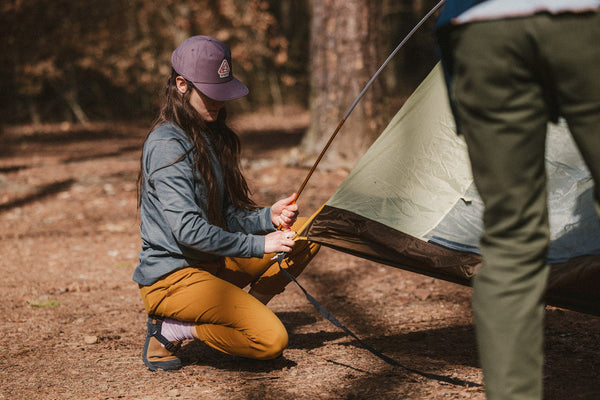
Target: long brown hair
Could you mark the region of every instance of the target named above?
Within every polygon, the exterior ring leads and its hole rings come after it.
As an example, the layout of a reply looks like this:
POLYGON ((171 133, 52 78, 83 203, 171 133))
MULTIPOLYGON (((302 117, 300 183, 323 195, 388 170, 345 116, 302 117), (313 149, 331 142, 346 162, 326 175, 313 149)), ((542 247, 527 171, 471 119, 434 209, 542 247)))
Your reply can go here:
MULTIPOLYGON (((218 200, 218 190, 215 175, 211 166, 208 145, 206 137, 208 137, 213 148, 222 170, 225 184, 225 192, 234 206, 241 209, 251 210, 259 208, 250 197, 250 191, 246 181, 241 171, 240 156, 241 149, 239 137, 226 123, 227 114, 225 107, 221 109, 216 122, 205 122, 200 115, 191 105, 189 101, 192 90, 196 90, 191 82, 187 82, 189 90, 185 94, 181 94, 176 88, 176 79, 179 75, 173 69, 166 85, 166 98, 152 126, 148 135, 157 127, 170 121, 181 127, 195 145, 190 151, 194 150, 194 166, 198 175, 204 182, 208 189, 208 218, 210 223, 221 227, 225 227, 221 205, 218 200)), ((142 192, 141 188, 144 182, 143 166, 141 166, 138 178, 138 205, 141 201, 142 192)), ((179 162, 188 155, 185 153, 164 168, 179 162)))

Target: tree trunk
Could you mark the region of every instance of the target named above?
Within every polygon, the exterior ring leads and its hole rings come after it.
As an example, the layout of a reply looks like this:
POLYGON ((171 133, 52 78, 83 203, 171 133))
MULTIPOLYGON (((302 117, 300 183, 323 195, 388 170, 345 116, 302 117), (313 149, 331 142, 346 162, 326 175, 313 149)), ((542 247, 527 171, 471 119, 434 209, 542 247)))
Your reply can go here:
MULTIPOLYGON (((319 153, 350 107, 385 58, 380 52, 380 25, 381 7, 380 3, 367 0, 320 0, 312 2, 312 20, 310 45, 311 59, 311 91, 310 102, 311 122, 300 146, 300 152, 309 157, 319 153)), ((373 84, 345 122, 339 133, 323 159, 321 168, 352 167, 377 136, 382 128, 385 118, 382 114, 384 97, 383 92, 383 84, 378 79, 373 84)))

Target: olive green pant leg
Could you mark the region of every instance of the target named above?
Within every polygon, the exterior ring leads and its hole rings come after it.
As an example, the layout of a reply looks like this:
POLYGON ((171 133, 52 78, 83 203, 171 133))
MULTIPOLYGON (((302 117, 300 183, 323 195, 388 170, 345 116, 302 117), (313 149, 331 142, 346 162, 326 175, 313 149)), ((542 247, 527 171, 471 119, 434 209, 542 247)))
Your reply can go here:
MULTIPOLYGON (((583 15, 566 14, 557 16, 543 14, 532 17, 471 24, 457 31, 455 85, 452 94, 455 101, 458 123, 467 141, 476 185, 485 204, 484 223, 485 232, 480 243, 484 265, 474 280, 473 304, 477 337, 488 399, 542 399, 544 297, 548 272, 545 259, 549 240, 544 162, 546 123, 549 117, 547 95, 554 97, 597 184, 600 178, 600 81, 596 68, 600 61, 600 51, 596 42, 600 34, 600 13, 583 15)), ((596 207, 599 212, 598 188, 596 184, 596 207)))
POLYGON ((500 400, 542 399, 542 392, 544 295, 548 270, 545 260, 549 239, 544 162, 546 126, 548 117, 535 76, 527 67, 510 55, 522 55, 527 45, 519 40, 523 35, 516 27, 506 27, 507 20, 469 24, 458 33, 455 54, 454 98, 457 115, 457 122, 467 142, 475 183, 485 206, 483 219, 484 233, 480 243, 483 265, 473 281, 473 308, 478 346, 488 400, 500 400))
MULTIPOLYGON (((599 72, 600 58, 600 46, 598 42, 600 35, 600 11, 583 15, 562 15, 560 34, 556 34, 549 27, 546 39, 542 37, 544 52, 552 55, 551 68, 556 77, 556 84, 562 115, 566 120, 570 130, 595 182, 595 202, 596 212, 600 218, 600 76, 599 72)), ((543 29, 552 17, 547 16, 542 24, 543 29)))

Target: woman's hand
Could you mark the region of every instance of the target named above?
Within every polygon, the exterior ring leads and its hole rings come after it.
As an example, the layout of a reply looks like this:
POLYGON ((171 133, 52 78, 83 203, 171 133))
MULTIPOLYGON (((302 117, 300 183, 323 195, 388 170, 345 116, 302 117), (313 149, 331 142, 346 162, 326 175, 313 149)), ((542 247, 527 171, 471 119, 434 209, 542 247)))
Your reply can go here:
POLYGON ((295 243, 293 239, 297 234, 289 229, 284 231, 280 230, 270 233, 265 236, 265 254, 283 252, 287 253, 291 251, 295 243))
POLYGON ((272 205, 271 210, 271 218, 273 225, 279 228, 284 229, 289 229, 294 223, 298 215, 298 206, 294 202, 296 198, 296 192, 287 198, 278 201, 272 205))

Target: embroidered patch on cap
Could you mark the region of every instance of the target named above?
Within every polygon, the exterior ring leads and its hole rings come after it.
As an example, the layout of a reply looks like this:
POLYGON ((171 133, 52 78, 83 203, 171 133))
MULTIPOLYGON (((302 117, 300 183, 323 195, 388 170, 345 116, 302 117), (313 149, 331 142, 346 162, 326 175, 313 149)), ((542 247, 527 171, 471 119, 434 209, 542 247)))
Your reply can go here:
POLYGON ((220 78, 224 78, 229 76, 230 72, 230 68, 226 58, 224 59, 221 64, 218 71, 220 78))

